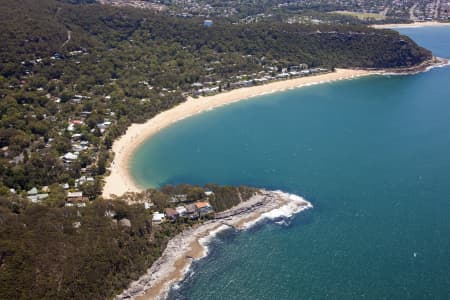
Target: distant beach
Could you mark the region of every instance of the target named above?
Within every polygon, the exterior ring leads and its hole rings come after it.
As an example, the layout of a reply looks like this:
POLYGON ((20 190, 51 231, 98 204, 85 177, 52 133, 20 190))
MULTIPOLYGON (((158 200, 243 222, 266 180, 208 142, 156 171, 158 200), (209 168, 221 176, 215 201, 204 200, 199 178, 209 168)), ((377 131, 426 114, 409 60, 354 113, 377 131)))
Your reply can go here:
POLYGON ((225 105, 262 95, 295 88, 336 81, 357 78, 370 75, 379 74, 380 71, 357 70, 351 69, 336 69, 335 72, 328 73, 273 82, 267 84, 236 89, 215 95, 195 98, 189 97, 186 101, 171 109, 160 113, 153 118, 142 124, 134 124, 129 127, 124 135, 119 138, 113 143, 112 150, 115 155, 114 160, 110 168, 110 173, 105 179, 105 183, 102 194, 104 198, 109 198, 113 195, 121 195, 127 192, 138 192, 143 190, 143 187, 139 187, 131 176, 129 169, 129 162, 133 154, 140 145, 161 130, 179 121, 194 115, 225 105))
POLYGON ((410 28, 429 27, 450 26, 450 22, 445 22, 447 23, 441 22, 432 21, 429 21, 425 22, 415 22, 411 23, 391 24, 379 24, 373 25, 370 27, 381 29, 387 29, 392 28, 390 29, 401 28, 410 28))
POLYGON ((209 241, 216 236, 217 232, 232 228, 239 230, 245 229, 250 227, 262 220, 267 219, 290 218, 295 214, 313 207, 310 203, 299 196, 278 191, 272 191, 260 190, 258 194, 221 214, 223 218, 211 220, 184 231, 170 240, 162 255, 148 270, 146 274, 140 277, 140 279, 130 284, 129 288, 115 298, 117 300, 128 299, 153 300, 166 298, 170 289, 173 284, 182 280, 186 274, 193 260, 200 259, 207 255, 209 241))

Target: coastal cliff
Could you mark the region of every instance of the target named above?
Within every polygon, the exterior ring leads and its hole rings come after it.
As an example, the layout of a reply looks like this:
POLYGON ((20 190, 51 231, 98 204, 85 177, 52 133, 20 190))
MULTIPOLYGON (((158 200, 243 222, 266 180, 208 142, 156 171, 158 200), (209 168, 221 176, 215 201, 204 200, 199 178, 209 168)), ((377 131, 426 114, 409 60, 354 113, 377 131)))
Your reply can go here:
POLYGON ((128 288, 115 298, 116 300, 131 299, 165 299, 171 286, 175 283, 183 279, 193 261, 204 257, 208 251, 208 242, 219 232, 225 230, 244 230, 263 220, 274 220, 291 217, 295 214, 312 207, 311 203, 296 195, 275 191, 259 190, 254 196, 223 212, 215 215, 215 218, 187 229, 170 240, 160 258, 148 269, 147 273, 131 284, 128 288))

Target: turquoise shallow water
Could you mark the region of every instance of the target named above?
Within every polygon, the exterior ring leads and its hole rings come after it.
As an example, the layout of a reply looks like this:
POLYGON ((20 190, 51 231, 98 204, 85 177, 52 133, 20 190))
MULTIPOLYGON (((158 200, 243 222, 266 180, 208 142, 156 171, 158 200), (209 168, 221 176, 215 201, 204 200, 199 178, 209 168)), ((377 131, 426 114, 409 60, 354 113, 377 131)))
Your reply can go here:
MULTIPOLYGON (((176 291, 172 291, 170 299, 450 299, 450 67, 411 76, 379 76, 316 86, 269 95, 225 107, 185 120, 163 131, 141 147, 132 162, 132 172, 141 184, 159 186, 168 183, 194 183, 244 184, 280 190, 301 195, 314 204, 314 209, 299 214, 286 227, 267 222, 242 233, 225 232, 212 242, 210 256, 194 264, 192 272, 176 291)), ((438 55, 450 57, 450 27, 401 30, 438 55)))

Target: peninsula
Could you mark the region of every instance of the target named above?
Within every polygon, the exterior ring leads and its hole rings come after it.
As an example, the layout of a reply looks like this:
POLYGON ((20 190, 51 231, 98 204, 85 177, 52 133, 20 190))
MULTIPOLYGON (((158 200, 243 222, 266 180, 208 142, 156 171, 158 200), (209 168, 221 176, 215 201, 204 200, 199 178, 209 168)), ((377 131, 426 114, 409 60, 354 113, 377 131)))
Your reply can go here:
POLYGON ((174 283, 183 279, 189 268, 193 260, 199 259, 207 255, 208 247, 208 241, 221 231, 229 229, 242 230, 250 227, 260 221, 267 219, 276 219, 289 218, 293 215, 302 211, 313 207, 311 203, 298 196, 278 191, 273 191, 259 190, 256 194, 247 200, 223 212, 216 214, 215 219, 203 223, 185 230, 170 240, 162 256, 148 269, 146 274, 142 276, 136 281, 130 284, 129 288, 115 298, 117 300, 128 299, 153 300, 166 298, 170 288, 174 283))

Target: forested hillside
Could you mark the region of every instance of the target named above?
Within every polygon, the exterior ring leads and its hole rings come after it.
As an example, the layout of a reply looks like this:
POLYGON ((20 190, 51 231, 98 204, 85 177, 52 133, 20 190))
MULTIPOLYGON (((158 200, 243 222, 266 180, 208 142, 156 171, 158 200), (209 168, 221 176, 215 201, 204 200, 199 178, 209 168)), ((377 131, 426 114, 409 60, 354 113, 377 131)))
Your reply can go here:
MULTIPOLYGON (((203 220, 181 220, 156 224, 152 223, 152 211, 176 205, 172 200, 175 195, 184 194, 189 202, 205 199, 205 188, 188 185, 180 186, 168 186, 161 190, 150 190, 109 201, 95 201, 87 207, 53 207, 31 203, 16 196, 0 196, 0 299, 110 299, 127 287, 129 283, 142 275, 161 254, 170 238, 185 228, 203 220), (143 202, 151 200, 155 202, 156 207, 152 209, 144 209, 143 202), (131 198, 140 202, 130 205, 123 201, 131 198)), ((252 188, 208 185, 208 189, 215 194, 207 198, 217 212, 222 211, 250 198, 257 190, 252 188)))

